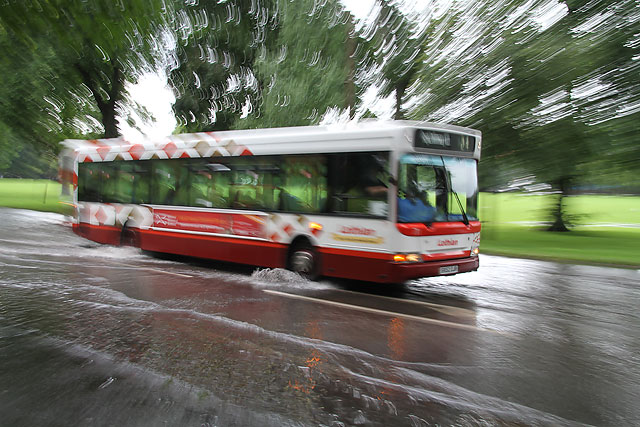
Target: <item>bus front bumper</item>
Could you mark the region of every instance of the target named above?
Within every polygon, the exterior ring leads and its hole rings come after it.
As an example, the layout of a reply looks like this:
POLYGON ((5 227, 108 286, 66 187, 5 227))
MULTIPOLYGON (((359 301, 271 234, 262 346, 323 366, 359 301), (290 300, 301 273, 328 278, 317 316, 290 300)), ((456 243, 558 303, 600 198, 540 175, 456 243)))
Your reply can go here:
POLYGON ((393 263, 391 267, 392 270, 391 277, 404 281, 424 277, 442 276, 474 271, 479 268, 479 256, 473 256, 465 258, 437 261, 413 263, 393 263))

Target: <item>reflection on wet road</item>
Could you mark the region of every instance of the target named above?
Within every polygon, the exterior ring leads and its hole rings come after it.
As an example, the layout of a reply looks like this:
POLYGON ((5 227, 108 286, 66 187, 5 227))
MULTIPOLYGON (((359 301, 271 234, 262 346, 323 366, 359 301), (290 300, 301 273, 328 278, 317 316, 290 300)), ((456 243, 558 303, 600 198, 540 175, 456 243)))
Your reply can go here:
POLYGON ((479 272, 391 286, 339 281, 306 282, 286 271, 223 266, 215 263, 154 258, 130 248, 101 246, 74 236, 59 215, 0 209, 0 412, 3 425, 271 425, 408 425, 640 425, 640 321, 637 308, 640 297, 640 273, 635 271, 483 256, 479 272))

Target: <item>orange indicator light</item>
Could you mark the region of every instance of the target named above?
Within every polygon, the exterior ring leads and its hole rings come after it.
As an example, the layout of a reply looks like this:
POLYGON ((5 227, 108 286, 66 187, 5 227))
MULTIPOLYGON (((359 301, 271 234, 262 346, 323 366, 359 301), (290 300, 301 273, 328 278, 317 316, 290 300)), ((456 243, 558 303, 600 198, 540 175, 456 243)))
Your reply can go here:
POLYGON ((420 256, 417 254, 408 254, 406 257, 406 261, 411 262, 419 262, 420 260, 420 256))
POLYGON ((323 226, 320 224, 314 222, 310 222, 309 224, 309 228, 313 230, 317 230, 319 231, 323 229, 323 226))
POLYGON ((405 262, 406 260, 406 256, 402 254, 398 254, 394 255, 394 261, 397 262, 405 262))

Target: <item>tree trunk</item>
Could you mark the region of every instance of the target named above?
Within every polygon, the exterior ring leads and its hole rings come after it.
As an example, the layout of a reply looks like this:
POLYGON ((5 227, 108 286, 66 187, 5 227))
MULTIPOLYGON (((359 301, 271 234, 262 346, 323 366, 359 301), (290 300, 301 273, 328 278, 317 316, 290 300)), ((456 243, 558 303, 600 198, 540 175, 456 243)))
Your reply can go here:
POLYGON ((117 138, 119 135, 119 131, 117 126, 118 122, 116 116, 115 106, 109 106, 112 108, 101 110, 102 114, 102 123, 104 127, 104 138, 117 138))
POLYGON ((355 93, 356 91, 354 78, 356 70, 356 63, 355 58, 356 40, 354 36, 355 31, 353 22, 351 21, 347 24, 348 36, 345 45, 348 70, 348 74, 345 83, 345 107, 349 109, 349 116, 352 121, 355 117, 356 113, 356 97, 355 93))
POLYGON ((395 92, 396 98, 395 109, 394 120, 404 120, 404 113, 401 108, 406 88, 407 85, 402 81, 396 84, 395 92))
POLYGON ((122 98, 122 90, 124 86, 123 75, 119 67, 116 62, 112 60, 111 78, 110 82, 112 86, 103 88, 107 95, 106 99, 102 97, 99 89, 100 85, 100 81, 93 78, 93 76, 90 72, 83 68, 81 64, 76 64, 76 68, 80 73, 84 82, 91 91, 95 100, 102 117, 102 122, 104 129, 104 138, 115 138, 119 136, 117 124, 116 111, 117 102, 122 98))
POLYGON ((566 232, 571 231, 567 228, 566 221, 566 213, 564 210, 564 200, 567 195, 568 197, 571 179, 572 178, 568 176, 558 178, 557 185, 560 191, 557 201, 553 208, 552 213, 554 222, 548 229, 548 231, 561 232, 566 232))

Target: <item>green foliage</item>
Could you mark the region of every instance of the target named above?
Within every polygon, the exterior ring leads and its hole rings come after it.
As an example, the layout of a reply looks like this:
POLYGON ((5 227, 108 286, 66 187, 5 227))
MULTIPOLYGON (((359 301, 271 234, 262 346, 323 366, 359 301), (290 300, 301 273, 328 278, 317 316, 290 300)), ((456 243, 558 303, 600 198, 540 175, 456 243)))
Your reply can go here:
POLYGON ((2 174, 9 169, 13 161, 19 154, 18 147, 14 143, 14 137, 10 128, 0 121, 0 174, 2 174))
POLYGON ((349 14, 345 13, 340 3, 336 0, 322 2, 304 1, 291 2, 284 0, 278 0, 279 26, 274 48, 261 57, 257 58, 254 70, 258 80, 264 82, 262 93, 262 104, 246 119, 239 122, 237 126, 246 128, 290 126, 317 124, 330 109, 342 110, 354 105, 354 94, 352 64, 350 60, 352 19, 349 14))
POLYGON ((170 81, 176 96, 174 110, 180 127, 186 131, 195 132, 231 128, 235 120, 242 115, 243 105, 257 105, 263 84, 254 73, 254 63, 258 55, 268 49, 276 33, 277 11, 274 0, 232 0, 225 2, 196 2, 179 5, 179 19, 175 20, 175 31, 178 39, 177 58, 179 65, 170 72, 170 81))
POLYGON ((21 139, 35 145, 53 149, 57 144, 60 135, 70 131, 69 119, 83 107, 80 102, 64 103, 56 89, 57 75, 64 73, 65 66, 58 56, 50 49, 44 46, 36 51, 16 48, 21 44, 13 36, 3 31, 0 26, 0 50, 4 53, 0 58, 0 72, 3 77, 0 87, 0 121, 3 125, 2 139, 5 145, 12 145, 16 152, 21 139))
POLYGON ((361 65, 362 71, 366 76, 373 74, 378 75, 376 79, 370 82, 379 86, 379 92, 381 96, 386 97, 395 94, 395 110, 394 119, 400 120, 404 118, 405 113, 403 109, 406 90, 414 81, 423 59, 422 54, 425 48, 428 32, 419 30, 416 21, 407 16, 400 10, 401 6, 397 1, 387 0, 376 0, 377 12, 372 25, 373 29, 366 29, 373 33, 369 42, 362 40, 363 45, 360 51, 364 52, 361 65))
POLYGON ((91 117, 99 117, 107 137, 118 136, 116 116, 118 109, 123 107, 126 100, 125 82, 135 80, 142 70, 151 68, 161 51, 163 45, 157 38, 164 27, 163 20, 164 3, 160 0, 141 0, 124 2, 100 1, 79 1, 41 0, 37 2, 10 0, 0 6, 0 23, 9 39, 7 53, 16 76, 26 76, 36 86, 48 85, 53 99, 45 99, 40 91, 36 91, 33 102, 37 105, 51 104, 50 108, 36 108, 28 104, 26 109, 20 111, 26 123, 12 123, 12 127, 28 132, 28 123, 43 121, 56 123, 47 130, 53 133, 65 133, 69 130, 83 131, 94 128, 91 117))
POLYGON ((0 50, 3 54, 0 58, 0 73, 3 77, 0 86, 0 175, 7 177, 51 178, 56 176, 57 163, 55 156, 59 142, 65 135, 74 136, 73 118, 82 108, 82 103, 70 103, 64 104, 55 89, 56 75, 63 71, 64 66, 60 60, 50 49, 42 48, 37 51, 17 50, 15 38, 8 34, 0 26, 0 50))
MULTIPOLYGON (((532 2, 526 5, 518 1, 508 1, 496 6, 489 2, 453 8, 428 25, 437 28, 425 49, 424 66, 413 89, 418 100, 411 114, 413 118, 450 122, 483 130, 483 158, 480 170, 483 188, 493 186, 509 175, 535 175, 539 181, 550 183, 565 196, 574 186, 603 174, 613 176, 616 170, 633 168, 640 158, 632 136, 638 125, 637 107, 640 95, 637 33, 640 29, 636 3, 632 1, 567 2, 568 8, 558 3, 550 14, 548 2, 532 2), (543 10, 548 16, 541 20, 543 10)), ((561 200, 553 207, 558 223, 562 224, 564 210, 561 200)))
POLYGON ((124 88, 142 73, 166 64, 167 51, 177 43, 170 79, 177 98, 174 108, 181 129, 188 132, 221 129, 317 124, 329 110, 354 112, 359 96, 367 86, 377 86, 382 95, 396 95, 396 116, 464 125, 482 129, 484 137, 481 183, 484 188, 503 183, 511 177, 531 174, 563 191, 582 182, 597 184, 599 179, 631 181, 640 159, 640 145, 636 143, 640 124, 639 25, 636 0, 600 1, 567 0, 563 3, 536 0, 523 4, 520 0, 470 2, 454 1, 445 7, 428 9, 421 15, 406 13, 405 3, 395 0, 377 0, 371 26, 355 31, 353 20, 337 0, 259 0, 195 1, 131 0, 126 2, 69 0, 6 1, 0 7, 0 72, 4 76, 0 88, 0 173, 20 168, 24 173, 48 175, 49 161, 33 170, 16 163, 30 144, 36 150, 57 150, 57 141, 66 137, 117 136, 117 113, 133 105, 124 88))
POLYGON ((258 2, 246 0, 233 0, 222 4, 207 2, 186 5, 182 9, 179 37, 178 58, 180 65, 171 72, 171 80, 177 99, 174 109, 181 128, 190 131, 206 131, 215 129, 269 127, 318 123, 328 109, 355 107, 355 89, 353 84, 354 62, 350 57, 353 47, 351 32, 352 26, 338 1, 333 0, 319 4, 310 0, 291 2, 284 0, 265 0, 258 2))

